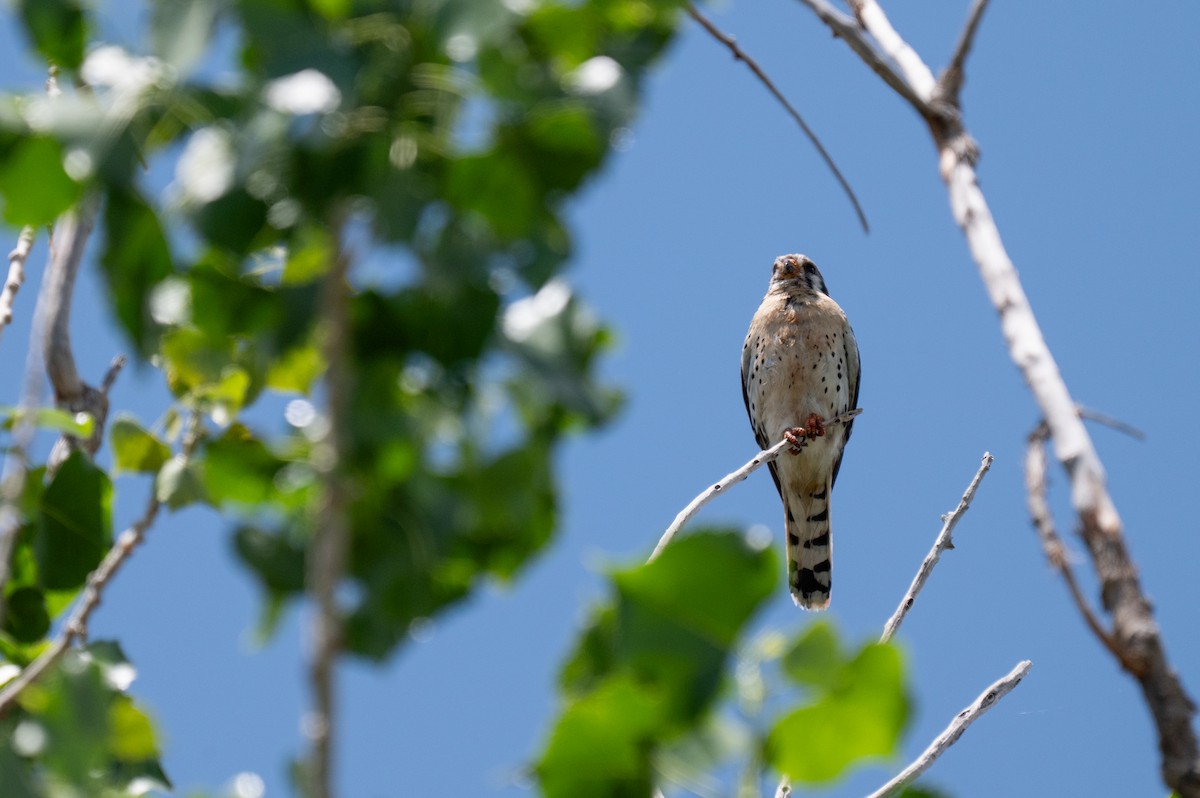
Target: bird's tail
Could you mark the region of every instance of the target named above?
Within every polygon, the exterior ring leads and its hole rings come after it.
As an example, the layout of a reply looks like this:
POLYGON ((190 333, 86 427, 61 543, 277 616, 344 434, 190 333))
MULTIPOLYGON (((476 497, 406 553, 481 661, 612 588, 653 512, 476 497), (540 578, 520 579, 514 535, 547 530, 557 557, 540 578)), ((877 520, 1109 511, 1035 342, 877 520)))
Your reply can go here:
POLYGON ((830 601, 831 581, 831 543, 829 510, 832 485, 827 482, 822 486, 803 491, 801 505, 795 508, 785 501, 788 572, 789 586, 794 602, 803 609, 818 611, 827 609, 830 601))

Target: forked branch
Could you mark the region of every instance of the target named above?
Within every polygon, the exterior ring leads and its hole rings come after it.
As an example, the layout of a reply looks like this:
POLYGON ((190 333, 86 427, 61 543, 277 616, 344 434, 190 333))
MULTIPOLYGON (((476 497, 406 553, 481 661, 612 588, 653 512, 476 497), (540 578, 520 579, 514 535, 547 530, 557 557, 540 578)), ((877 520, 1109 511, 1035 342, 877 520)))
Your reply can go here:
POLYGON ((1112 621, 1111 640, 1119 662, 1138 682, 1158 731, 1163 781, 1183 798, 1200 797, 1200 747, 1192 723, 1196 708, 1167 659, 1162 638, 1123 538, 1123 525, 1107 488, 1105 471, 1078 410, 1041 331, 978 182, 974 164, 979 153, 962 120, 958 97, 966 57, 976 34, 985 3, 975 1, 949 68, 936 82, 927 66, 896 32, 876 0, 851 0, 860 25, 844 25, 844 17, 824 0, 803 0, 926 120, 939 154, 939 171, 947 187, 952 213, 968 244, 1000 323, 1005 342, 1042 412, 1051 444, 1070 481, 1072 505, 1101 587, 1101 602, 1112 621))

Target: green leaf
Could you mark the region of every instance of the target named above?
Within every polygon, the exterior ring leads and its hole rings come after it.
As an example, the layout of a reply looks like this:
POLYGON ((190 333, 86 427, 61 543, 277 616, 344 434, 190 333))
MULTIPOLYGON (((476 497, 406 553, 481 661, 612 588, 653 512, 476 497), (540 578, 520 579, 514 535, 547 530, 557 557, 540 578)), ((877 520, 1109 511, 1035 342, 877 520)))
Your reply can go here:
POLYGON ((6 607, 4 630, 17 641, 23 643, 31 643, 43 639, 49 630, 51 619, 46 607, 43 591, 33 587, 22 587, 10 593, 5 599, 6 607))
POLYGON ((169 244, 156 213, 133 189, 111 188, 108 194, 104 214, 105 241, 100 263, 108 282, 108 294, 120 323, 139 351, 147 354, 154 347, 151 338, 154 323, 150 316, 149 300, 154 288, 174 272, 169 244))
POLYGON ((281 595, 303 592, 305 581, 305 552, 303 547, 290 539, 282 531, 271 532, 252 526, 240 526, 234 534, 235 551, 242 561, 254 571, 268 591, 281 595))
POLYGON ((22 139, 13 147, 0 155, 0 193, 5 199, 3 215, 4 220, 14 226, 30 225, 41 226, 50 224, 63 212, 73 205, 80 195, 80 186, 66 174, 63 164, 62 146, 56 141, 45 137, 36 136, 22 139))
POLYGON ((266 377, 266 386, 276 391, 309 395, 313 385, 325 370, 325 361, 318 347, 314 345, 307 345, 293 348, 282 354, 269 364, 266 377))
POLYGON ((781 663, 784 671, 791 679, 801 685, 817 687, 830 687, 838 677, 845 661, 833 626, 828 621, 819 621, 810 625, 804 635, 800 637, 784 655, 781 663))
POLYGON ((614 678, 591 694, 570 704, 554 728, 543 756, 536 768, 543 794, 549 798, 608 798, 612 796, 645 796, 651 793, 652 784, 649 751, 644 742, 660 722, 659 711, 653 698, 628 678, 614 678))
POLYGON ((126 414, 120 414, 110 427, 110 441, 114 456, 114 472, 127 471, 147 473, 156 473, 171 456, 169 447, 154 435, 142 427, 135 418, 126 414))
POLYGON ((100 562, 111 543, 111 484, 107 475, 91 463, 84 453, 75 450, 59 469, 43 493, 41 503, 41 523, 35 547, 42 585, 48 589, 69 590, 82 586, 88 575, 100 562))
POLYGON ((0 406, 0 415, 6 416, 3 425, 3 429, 11 429, 23 421, 28 421, 38 428, 51 429, 80 438, 89 438, 95 429, 94 420, 91 415, 83 412, 73 413, 58 408, 40 407, 30 410, 14 407, 0 406))
POLYGON ((244 425, 234 424, 219 438, 207 442, 199 469, 207 499, 217 505, 231 503, 249 506, 262 505, 274 497, 277 492, 275 478, 284 463, 272 454, 244 425))
POLYGON ((908 715, 908 700, 904 686, 902 661, 898 649, 888 644, 871 643, 865 646, 841 670, 831 689, 811 704, 792 711, 776 723, 768 738, 768 758, 778 770, 798 782, 817 784, 829 782, 843 774, 850 766, 877 758, 893 756, 908 715))
POLYGON ((217 16, 222 4, 216 0, 155 0, 151 19, 150 36, 153 52, 160 59, 172 65, 181 76, 186 76, 200 59, 208 48, 217 16))
POLYGON ((450 162, 447 183, 447 190, 450 200, 460 209, 477 213, 487 221, 496 234, 504 238, 516 238, 530 233, 541 210, 541 191, 534 182, 529 168, 502 151, 460 158, 450 162))
POLYGON ((667 546, 653 562, 614 573, 613 578, 623 604, 634 603, 650 608, 697 635, 725 648, 732 645, 750 616, 772 591, 777 581, 776 562, 772 551, 750 548, 739 534, 731 532, 701 532, 688 535, 667 546), (712 590, 714 582, 720 582, 722 590, 712 590))
POLYGON ((127 696, 115 696, 108 709, 108 724, 109 728, 108 749, 113 758, 121 762, 140 762, 158 757, 158 749, 153 725, 147 715, 134 705, 133 701, 127 696))
POLYGON ((197 472, 195 464, 180 455, 176 455, 163 464, 159 470, 155 482, 155 494, 158 499, 172 509, 179 509, 194 503, 207 500, 202 479, 197 472))
POLYGON ((28 35, 39 52, 51 63, 68 70, 76 71, 82 63, 87 32, 81 3, 77 0, 20 0, 20 12, 28 35))

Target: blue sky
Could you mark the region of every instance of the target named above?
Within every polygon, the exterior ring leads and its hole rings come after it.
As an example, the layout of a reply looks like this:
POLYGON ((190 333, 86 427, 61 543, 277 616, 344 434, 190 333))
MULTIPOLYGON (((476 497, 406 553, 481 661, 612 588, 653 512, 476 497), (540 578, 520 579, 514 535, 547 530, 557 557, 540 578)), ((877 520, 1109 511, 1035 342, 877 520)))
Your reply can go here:
MULTIPOLYGON (((789 118, 730 55, 690 24, 655 73, 631 141, 572 209, 579 251, 568 277, 620 334, 604 372, 628 392, 626 411, 603 433, 573 442, 560 454, 564 525, 555 545, 513 586, 492 585, 432 625, 385 668, 345 665, 338 779, 344 796, 522 795, 520 768, 538 748, 553 716, 555 675, 588 608, 604 594, 599 568, 644 557, 677 511, 702 488, 755 453, 737 381, 740 346, 776 255, 799 251, 813 257, 856 330, 863 362, 859 418, 832 502, 836 580, 831 614, 852 639, 876 637, 986 450, 997 457, 974 505, 898 637, 908 654, 917 706, 903 755, 817 794, 856 797, 886 781, 986 686, 1023 659, 1033 660, 1031 675, 936 764, 926 781, 957 795, 1162 795, 1153 729, 1137 688, 1089 634, 1042 555, 1024 508, 1022 445, 1038 413, 1002 343, 995 317, 950 212, 924 124, 798 2, 722 4, 711 16, 763 65, 817 131, 859 194, 873 227, 864 237, 845 198, 789 118)), ((1075 400, 1142 427, 1145 443, 1099 427, 1092 431, 1172 660, 1195 697, 1200 695, 1200 540, 1187 498, 1197 474, 1200 300, 1200 100, 1194 44, 1200 5, 1174 0, 1145 11, 1127 3, 994 3, 982 23, 963 96, 967 124, 982 146, 979 179, 1075 400)), ((178 787, 219 787, 240 771, 260 773, 271 795, 286 795, 285 759, 301 749, 303 613, 294 612, 265 649, 252 644, 258 599, 251 579, 233 560, 226 526, 210 512, 187 510, 164 519, 109 591, 93 622, 94 637, 118 636, 140 673, 132 691, 151 708, 165 741, 165 765, 178 787)), ((950 53, 968 3, 885 3, 896 27, 936 71, 950 53)), ((80 367, 94 381, 124 346, 100 303, 94 266, 88 265, 75 303, 74 334, 80 367)), ((759 473, 705 510, 701 521, 766 524, 779 539, 783 513, 769 477, 759 473)), ((1 403, 14 401, 45 244, 39 240, 15 325, 0 340, 1 403)), ((131 367, 114 390, 113 405, 152 422, 167 401, 157 372, 131 367)), ((28 88, 42 81, 5 15, 0 16, 0 89, 28 88)), ((1090 598, 1096 595, 1082 547, 1072 535, 1061 471, 1053 471, 1052 500, 1090 598)), ((760 623, 794 631, 810 621, 780 588, 760 623)), ((107 38, 135 43, 139 18, 100 5, 107 38)), ((119 480, 118 525, 138 514, 147 485, 128 477, 119 480)))

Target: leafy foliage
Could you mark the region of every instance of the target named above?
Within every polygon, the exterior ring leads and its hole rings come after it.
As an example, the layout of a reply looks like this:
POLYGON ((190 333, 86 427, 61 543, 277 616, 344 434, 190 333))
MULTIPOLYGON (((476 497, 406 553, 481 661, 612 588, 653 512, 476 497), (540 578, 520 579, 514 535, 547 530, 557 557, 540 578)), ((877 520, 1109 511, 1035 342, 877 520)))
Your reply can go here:
MULTIPOLYGON (((572 251, 562 209, 605 161, 612 141, 633 118, 646 68, 667 48, 679 18, 676 1, 590 0, 529 5, 457 0, 410 4, 365 0, 197 0, 153 2, 143 52, 89 42, 89 11, 77 2, 56 0, 19 5, 28 41, 61 70, 61 95, 0 98, 0 198, 9 224, 46 225, 85 196, 99 196, 100 262, 111 312, 135 349, 160 371, 176 402, 152 428, 119 413, 111 423, 112 473, 152 474, 155 496, 171 509, 206 503, 232 520, 234 551, 263 587, 263 631, 301 591, 326 460, 328 422, 314 393, 327 367, 318 300, 334 259, 351 258, 351 447, 344 467, 354 486, 345 645, 349 652, 377 661, 395 652, 413 625, 464 599, 484 578, 511 579, 552 539, 558 512, 552 460, 562 436, 606 422, 619 406, 619 394, 593 376, 610 335, 559 275, 572 251), (290 394, 286 432, 256 425, 247 413, 270 391, 290 394), (212 42, 219 29, 236 31, 237 64, 215 63, 212 42), (182 417, 203 415, 190 458, 178 454, 182 417), (142 174, 147 166, 175 172, 170 192, 155 192, 142 174), (89 84, 86 92, 70 86, 76 74, 89 84), (212 78, 233 67, 238 81, 212 78)), ((2 654, 17 666, 29 663, 111 544, 111 479, 103 467, 75 454, 56 473, 28 472, 6 601, 2 654)), ((88 688, 88 701, 118 708, 92 714, 88 739, 119 738, 102 749, 73 748, 71 771, 52 746, 32 757, 34 780, 20 788, 38 794, 55 777, 79 784, 111 757, 153 759, 149 727, 129 705, 88 688)), ((715 685, 731 628, 715 642, 693 641, 707 656, 696 682, 715 685)), ((76 683, 65 672, 37 686, 50 708, 76 683)), ((632 577, 621 590, 632 597, 651 590, 632 577)), ((704 703, 680 687, 674 700, 697 708, 704 703)), ((68 417, 43 418, 74 434, 68 417)), ((629 621, 637 629, 656 623, 652 615, 629 621)))
POLYGON ((741 789, 757 795, 764 765, 789 776, 793 784, 825 784, 854 768, 895 753, 909 712, 901 656, 894 646, 872 642, 850 651, 844 650, 831 624, 815 622, 789 643, 775 631, 743 644, 754 611, 776 588, 777 564, 772 552, 752 549, 735 533, 697 532, 668 546, 655 562, 612 573, 615 601, 597 609, 561 676, 564 706, 536 769, 546 795, 642 795, 671 774, 707 773, 736 764, 743 773, 741 789), (728 662, 737 657, 737 681, 727 684, 728 662))

